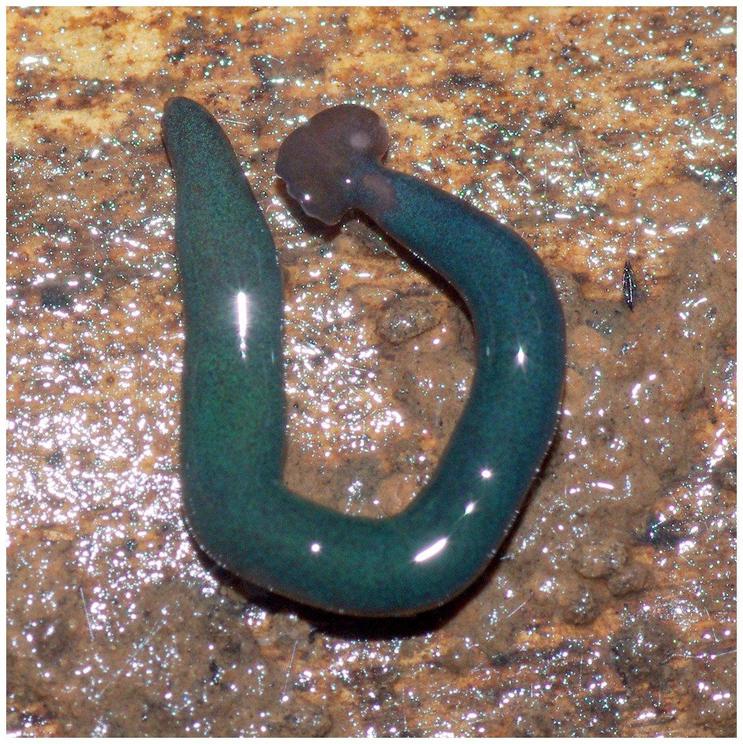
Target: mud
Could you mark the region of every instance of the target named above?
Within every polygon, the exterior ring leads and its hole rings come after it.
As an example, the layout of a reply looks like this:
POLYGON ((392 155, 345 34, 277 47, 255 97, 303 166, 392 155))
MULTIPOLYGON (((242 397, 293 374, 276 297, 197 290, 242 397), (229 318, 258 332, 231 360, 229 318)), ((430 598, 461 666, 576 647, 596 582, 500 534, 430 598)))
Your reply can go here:
POLYGON ((22 735, 527 736, 732 736, 735 732, 735 22, 733 9, 266 8, 200 9, 25 8, 8 10, 8 462, 8 731, 22 735), (287 484, 308 497, 349 513, 381 516, 401 510, 430 477, 466 400, 475 343, 465 312, 449 290, 357 218, 332 231, 302 219, 272 175, 277 146, 289 131, 325 105, 354 101, 373 106, 389 124, 392 141, 389 163, 463 197, 517 229, 542 257, 558 286, 568 329, 568 368, 559 434, 511 538, 480 582, 450 606, 413 620, 360 622, 312 612, 236 582, 200 555, 183 527, 178 473, 179 395, 183 334, 173 238, 174 191, 158 128, 163 104, 171 94, 191 95, 214 111, 234 143, 274 233, 286 281, 287 484), (638 286, 633 311, 624 303, 623 275, 629 258, 638 286))

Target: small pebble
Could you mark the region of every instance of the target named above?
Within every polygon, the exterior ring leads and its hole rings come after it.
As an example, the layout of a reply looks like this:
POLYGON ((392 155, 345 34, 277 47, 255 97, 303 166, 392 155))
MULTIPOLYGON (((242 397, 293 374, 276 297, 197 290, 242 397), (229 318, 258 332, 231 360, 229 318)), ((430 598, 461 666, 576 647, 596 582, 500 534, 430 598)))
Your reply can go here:
POLYGON ((620 543, 612 540, 594 541, 579 545, 573 557, 574 567, 577 573, 586 578, 598 578, 605 577, 616 571, 627 562, 627 549, 620 543))
POLYGON ((583 588, 573 597, 571 602, 563 611, 563 617, 565 621, 574 625, 587 625, 594 621, 600 612, 600 606, 592 592, 588 588, 583 588))
POLYGON ((607 584, 608 589, 611 594, 615 596, 623 596, 641 591, 647 585, 648 574, 647 570, 643 565, 636 563, 632 563, 623 567, 616 573, 609 577, 607 584))
POLYGON ((661 622, 647 618, 634 621, 620 630, 613 638, 611 646, 615 667, 625 683, 643 681, 649 681, 652 686, 661 686, 666 663, 673 652, 676 640, 670 627, 661 622))
POLYGON ((417 336, 434 327, 441 321, 434 309, 430 300, 412 297, 403 297, 395 300, 390 305, 382 314, 377 323, 377 330, 380 336, 392 344, 399 344, 417 336))

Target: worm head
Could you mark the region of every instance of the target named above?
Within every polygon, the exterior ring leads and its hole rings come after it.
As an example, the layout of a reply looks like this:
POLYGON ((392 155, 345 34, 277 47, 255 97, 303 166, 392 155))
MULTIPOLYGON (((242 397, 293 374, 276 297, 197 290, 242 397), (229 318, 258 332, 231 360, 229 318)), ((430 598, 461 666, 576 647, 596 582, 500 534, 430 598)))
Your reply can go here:
POLYGON ((288 193, 298 201, 307 214, 327 224, 335 224, 354 206, 356 187, 362 177, 385 153, 388 147, 388 136, 386 128, 378 115, 368 108, 352 104, 344 104, 321 111, 287 137, 279 149, 276 172, 285 183, 288 193))

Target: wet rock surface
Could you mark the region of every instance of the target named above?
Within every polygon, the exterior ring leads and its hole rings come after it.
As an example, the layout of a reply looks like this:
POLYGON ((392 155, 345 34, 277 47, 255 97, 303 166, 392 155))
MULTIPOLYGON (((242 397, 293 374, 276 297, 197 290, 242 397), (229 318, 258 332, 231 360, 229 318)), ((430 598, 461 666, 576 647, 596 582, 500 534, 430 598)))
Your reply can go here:
POLYGON ((8 13, 8 729, 26 735, 476 736, 735 735, 735 18, 733 9, 265 8, 201 9, 23 8, 8 13), (472 376, 473 335, 464 310, 446 288, 360 219, 329 230, 303 219, 273 175, 276 149, 287 133, 325 105, 354 101, 373 106, 388 123, 392 142, 388 163, 459 195, 518 230, 544 259, 560 293, 568 330, 568 367, 560 430, 513 535, 480 582, 451 605, 416 619, 359 621, 311 612, 235 581, 211 564, 192 544, 181 519, 178 468, 178 412, 183 333, 173 237, 174 189, 158 128, 163 103, 174 93, 194 97, 213 111, 231 137, 275 236, 286 281, 287 484, 308 497, 348 513, 381 516, 403 509, 431 476, 464 403, 472 376), (624 302, 622 283, 627 259, 638 283, 633 311, 624 302))

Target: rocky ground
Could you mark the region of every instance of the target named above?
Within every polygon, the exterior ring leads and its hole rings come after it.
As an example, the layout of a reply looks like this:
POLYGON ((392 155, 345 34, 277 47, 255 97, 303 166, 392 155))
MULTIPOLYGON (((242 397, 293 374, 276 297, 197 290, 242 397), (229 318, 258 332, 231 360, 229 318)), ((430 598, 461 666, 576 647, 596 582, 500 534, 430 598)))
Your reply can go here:
POLYGON ((267 8, 200 9, 18 8, 8 11, 8 729, 25 735, 151 735, 402 736, 735 735, 735 18, 733 9, 267 8), (434 276, 399 259, 385 238, 357 218, 325 232, 308 224, 288 201, 273 173, 277 146, 293 128, 326 105, 354 101, 374 107, 389 124, 391 164, 461 196, 516 228, 539 252, 557 283, 568 325, 568 369, 560 432, 511 539, 481 582, 453 605, 414 620, 358 622, 308 611, 230 580, 198 553, 183 527, 178 472, 179 394, 183 333, 173 232, 175 190, 158 129, 163 103, 173 94, 191 96, 215 113, 232 139, 273 230, 286 278, 286 382, 290 413, 286 482, 298 492, 349 513, 387 515, 404 507, 430 476, 462 409, 472 374, 472 330, 459 303, 434 276), (624 303, 621 280, 630 260, 639 293, 633 311, 624 303))

